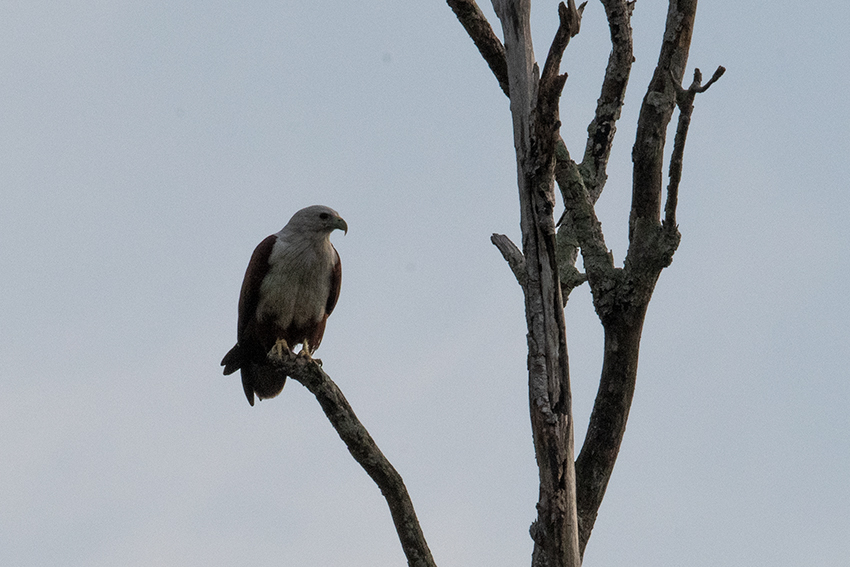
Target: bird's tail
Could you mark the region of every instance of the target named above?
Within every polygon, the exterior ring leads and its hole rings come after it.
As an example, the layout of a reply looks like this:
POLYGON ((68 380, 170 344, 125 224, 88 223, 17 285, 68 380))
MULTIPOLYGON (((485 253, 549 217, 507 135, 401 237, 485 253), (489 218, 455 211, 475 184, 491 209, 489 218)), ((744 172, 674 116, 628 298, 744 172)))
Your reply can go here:
POLYGON ((243 389, 250 405, 254 405, 254 394, 260 399, 266 399, 276 397, 282 390, 286 380, 286 375, 273 366, 266 363, 257 363, 248 361, 242 366, 241 371, 243 389))
POLYGON ((238 342, 224 357, 221 362, 221 365, 224 366, 224 375, 230 375, 240 368, 241 368, 244 362, 242 350, 238 342))

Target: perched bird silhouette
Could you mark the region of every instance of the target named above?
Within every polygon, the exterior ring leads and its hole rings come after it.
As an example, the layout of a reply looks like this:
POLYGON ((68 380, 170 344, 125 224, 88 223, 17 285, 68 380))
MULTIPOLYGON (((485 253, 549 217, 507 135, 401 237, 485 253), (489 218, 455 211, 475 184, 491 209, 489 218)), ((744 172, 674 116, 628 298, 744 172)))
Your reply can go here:
POLYGON ((276 397, 281 391, 286 380, 267 363, 269 353, 279 357, 290 354, 295 345, 302 344, 300 355, 311 356, 320 345, 328 317, 336 305, 341 285, 341 264, 339 256, 329 239, 331 233, 338 228, 347 233, 348 226, 336 211, 326 206, 314 205, 297 211, 282 230, 264 239, 254 250, 244 277, 238 307, 237 344, 223 357, 224 375, 230 375, 240 368, 244 392, 250 404, 254 406, 254 393, 261 399, 276 397))

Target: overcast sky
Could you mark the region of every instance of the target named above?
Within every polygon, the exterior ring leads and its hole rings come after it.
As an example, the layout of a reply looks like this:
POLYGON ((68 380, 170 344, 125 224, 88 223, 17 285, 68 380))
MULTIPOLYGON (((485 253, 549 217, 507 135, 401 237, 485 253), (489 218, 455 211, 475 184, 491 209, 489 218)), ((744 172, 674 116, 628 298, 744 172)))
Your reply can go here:
MULTIPOLYGON (((344 266, 342 293, 317 356, 405 480, 435 559, 440 566, 529 566, 537 486, 527 405, 522 293, 488 236, 498 231, 520 241, 509 103, 444 1, 411 2, 179 1, 174 2, 1 0, 0 5, 0 526, 0 564, 11 566, 396 566, 406 564, 381 493, 350 457, 309 392, 292 381, 276 399, 248 406, 238 376, 222 377, 219 361, 235 341, 237 293, 253 247, 303 206, 319 203, 338 209, 351 230, 332 236, 344 266)), ((679 200, 680 248, 659 281, 644 328, 638 383, 624 444, 586 553, 585 566, 846 566, 850 556, 850 286, 848 161, 850 134, 847 3, 721 0, 701 3, 687 73, 727 66, 726 76, 696 100, 679 200)), ((633 18, 636 60, 603 195, 597 205, 608 243, 619 263, 625 251, 636 113, 657 57, 664 23, 664 1, 639 0, 633 18)), ((610 47, 601 3, 592 1, 564 58, 563 137, 580 156, 610 47)), ((574 292, 566 312, 579 448, 599 378, 602 333, 585 286, 574 292)), ((557 24, 555 0, 534 2, 535 51, 542 61, 557 24)))

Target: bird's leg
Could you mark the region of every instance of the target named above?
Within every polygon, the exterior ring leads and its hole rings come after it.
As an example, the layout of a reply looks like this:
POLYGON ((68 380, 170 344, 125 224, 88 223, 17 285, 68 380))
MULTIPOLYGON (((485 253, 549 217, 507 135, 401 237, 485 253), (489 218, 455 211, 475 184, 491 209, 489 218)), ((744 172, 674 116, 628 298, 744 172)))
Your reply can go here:
POLYGON ((312 350, 309 344, 308 340, 305 339, 302 344, 302 348, 299 353, 299 356, 302 356, 309 360, 312 360, 312 350))
POLYGON ((267 356, 273 358, 280 360, 285 360, 289 358, 293 354, 286 340, 282 338, 278 339, 269 352, 267 356))

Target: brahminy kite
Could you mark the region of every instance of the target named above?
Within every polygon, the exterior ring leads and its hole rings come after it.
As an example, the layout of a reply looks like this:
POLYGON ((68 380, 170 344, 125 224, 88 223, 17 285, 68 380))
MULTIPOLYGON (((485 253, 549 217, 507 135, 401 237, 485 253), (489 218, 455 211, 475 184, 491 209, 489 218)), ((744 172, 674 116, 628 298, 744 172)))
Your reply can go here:
POLYGON ((320 345, 328 318, 337 303, 341 282, 341 264, 339 256, 329 239, 331 232, 338 228, 347 233, 347 224, 336 211, 326 206, 314 205, 297 211, 282 230, 264 239, 254 250, 245 274, 238 305, 237 344, 223 357, 224 374, 228 375, 240 368, 244 392, 253 407, 255 393, 260 399, 276 397, 281 391, 286 379, 266 362, 270 351, 280 358, 298 344, 302 345, 300 353, 309 357, 320 345))

